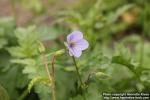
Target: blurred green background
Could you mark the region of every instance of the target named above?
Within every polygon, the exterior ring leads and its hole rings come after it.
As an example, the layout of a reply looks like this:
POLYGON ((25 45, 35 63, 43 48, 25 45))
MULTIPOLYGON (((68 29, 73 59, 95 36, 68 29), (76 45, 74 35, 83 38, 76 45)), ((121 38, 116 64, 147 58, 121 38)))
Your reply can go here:
MULTIPOLYGON (((51 100, 52 91, 47 84, 47 76, 41 56, 41 54, 38 49, 39 45, 38 40, 42 42, 46 49, 45 54, 49 63, 49 68, 51 72, 51 64, 52 54, 58 50, 63 49, 67 34, 74 30, 79 30, 83 32, 85 37, 89 42, 90 46, 82 55, 80 58, 76 59, 79 67, 79 71, 86 86, 85 91, 86 100, 103 100, 102 93, 105 92, 150 92, 150 19, 150 0, 0 0, 0 100, 51 100)), ((72 59, 67 52, 56 58, 55 66, 56 94, 57 100, 84 100, 81 91, 79 82, 72 59)))

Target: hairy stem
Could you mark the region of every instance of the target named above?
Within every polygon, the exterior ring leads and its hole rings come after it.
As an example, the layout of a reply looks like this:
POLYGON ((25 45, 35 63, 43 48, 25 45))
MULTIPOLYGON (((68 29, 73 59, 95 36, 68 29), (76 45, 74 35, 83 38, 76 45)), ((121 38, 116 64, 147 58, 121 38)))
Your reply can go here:
POLYGON ((43 53, 42 55, 44 64, 48 77, 50 83, 51 81, 51 77, 48 65, 48 63, 47 59, 43 53))
POLYGON ((52 94, 53 100, 56 100, 56 93, 55 88, 55 84, 54 71, 54 64, 56 56, 54 55, 52 59, 52 94))
MULTIPOLYGON (((47 57, 42 53, 42 56, 45 68, 46 71, 48 76, 49 82, 51 82, 51 77, 48 65, 47 57)), ((50 88, 51 90, 51 87, 50 88)))
MULTIPOLYGON (((79 73, 78 67, 74 56, 73 57, 72 56, 73 60, 77 73, 79 80, 81 84, 81 85, 82 93, 83 91, 83 87, 84 85, 82 81, 81 77, 79 73)), ((83 93, 83 97, 84 95, 84 100, 86 100, 85 94, 83 93)))

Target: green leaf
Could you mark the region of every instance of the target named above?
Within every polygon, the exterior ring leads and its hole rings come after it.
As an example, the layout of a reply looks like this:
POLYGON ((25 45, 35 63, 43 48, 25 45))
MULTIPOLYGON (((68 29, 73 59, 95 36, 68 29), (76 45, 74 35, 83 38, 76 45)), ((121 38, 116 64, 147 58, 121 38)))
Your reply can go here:
POLYGON ((35 63, 35 60, 29 58, 27 59, 15 59, 9 60, 13 63, 15 63, 27 65, 35 65, 36 61, 35 63))
POLYGON ((97 78, 104 79, 110 78, 110 76, 102 72, 96 72, 95 75, 97 78))
POLYGON ((17 36, 18 43, 19 45, 14 47, 8 48, 8 50, 12 56, 21 58, 28 57, 32 57, 38 54, 38 41, 37 43, 38 39, 38 34, 36 30, 34 29, 37 27, 33 26, 29 26, 28 28, 17 28, 15 32, 16 38, 17 36))
POLYGON ((34 88, 36 93, 37 93, 40 99, 41 100, 50 100, 51 96, 51 88, 48 86, 41 83, 38 84, 34 86, 36 87, 34 88))
POLYGON ((126 66, 127 67, 132 71, 134 71, 135 67, 134 65, 129 62, 129 61, 125 59, 121 56, 114 56, 112 59, 112 63, 120 64, 126 66))
POLYGON ((50 87, 52 83, 50 82, 49 81, 47 78, 38 76, 38 77, 33 78, 28 85, 28 91, 30 92, 32 88, 36 83, 40 83, 41 82, 45 84, 48 84, 50 87))

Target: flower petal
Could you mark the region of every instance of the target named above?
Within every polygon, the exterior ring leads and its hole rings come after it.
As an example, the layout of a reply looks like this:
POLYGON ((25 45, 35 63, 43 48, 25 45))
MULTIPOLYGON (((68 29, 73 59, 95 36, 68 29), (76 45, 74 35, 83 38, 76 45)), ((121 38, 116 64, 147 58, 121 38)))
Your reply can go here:
POLYGON ((78 58, 79 57, 81 56, 82 52, 81 50, 77 50, 76 48, 69 48, 69 52, 70 56, 74 56, 78 58))
POLYGON ((73 56, 73 55, 69 49, 69 55, 72 56, 73 56))
POLYGON ((76 48, 76 50, 84 50, 88 48, 89 44, 87 40, 83 39, 82 39, 78 41, 77 41, 74 48, 76 48))
POLYGON ((74 31, 68 35, 67 38, 67 42, 68 42, 72 41, 75 42, 83 38, 83 33, 79 31, 74 31))

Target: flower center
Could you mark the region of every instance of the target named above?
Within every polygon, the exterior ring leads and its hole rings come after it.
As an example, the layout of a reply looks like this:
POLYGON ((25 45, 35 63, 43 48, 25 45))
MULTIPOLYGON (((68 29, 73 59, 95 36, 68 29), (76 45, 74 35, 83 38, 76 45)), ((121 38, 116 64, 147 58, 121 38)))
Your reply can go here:
POLYGON ((73 47, 77 44, 74 42, 70 42, 69 45, 71 47, 73 47))

